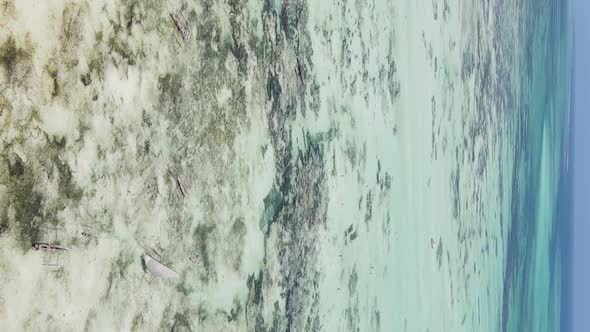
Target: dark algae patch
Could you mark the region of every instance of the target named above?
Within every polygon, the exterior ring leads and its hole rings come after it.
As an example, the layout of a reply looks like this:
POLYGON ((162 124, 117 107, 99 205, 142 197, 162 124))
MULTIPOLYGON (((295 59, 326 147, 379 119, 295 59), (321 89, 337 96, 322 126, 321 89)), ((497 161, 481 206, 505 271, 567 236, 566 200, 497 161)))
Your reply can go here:
POLYGON ((441 268, 442 264, 442 257, 443 249, 442 238, 440 238, 438 242, 436 253, 437 260, 439 269, 441 268))
POLYGON ((41 231, 40 227, 44 220, 48 216, 44 216, 43 205, 44 200, 43 195, 35 189, 36 179, 31 168, 23 164, 22 160, 15 154, 11 154, 2 161, 8 170, 8 176, 3 176, 2 180, 2 184, 6 186, 6 192, 9 194, 7 199, 0 202, 0 231, 3 233, 9 230, 15 231, 22 249, 26 250, 30 248, 32 243, 40 240, 41 236, 41 231), (14 212, 14 220, 9 215, 10 207, 14 212))
POLYGON ((244 238, 246 234, 246 226, 242 218, 237 218, 234 222, 231 229, 230 236, 229 240, 234 242, 234 245, 232 246, 232 250, 228 255, 233 268, 237 271, 240 269, 242 257, 242 249, 244 245, 244 238))
POLYGON ((18 71, 23 69, 29 71, 31 64, 31 48, 29 45, 29 49, 17 46, 15 38, 11 35, 0 45, 0 62, 7 77, 12 83, 15 78, 18 71))
POLYGON ((73 183, 72 173, 69 166, 64 162, 55 154, 52 159, 54 167, 59 177, 58 184, 58 190, 61 197, 67 197, 65 198, 78 202, 82 197, 83 191, 73 183))
POLYGON ((200 225, 196 228, 193 236, 195 240, 199 247, 198 249, 202 259, 203 265, 205 269, 206 273, 201 275, 201 281, 207 282, 214 272, 213 262, 211 261, 210 254, 210 247, 209 238, 211 234, 215 229, 215 225, 200 225))
POLYGON ((85 74, 80 76, 80 80, 83 85, 86 86, 90 85, 92 83, 92 79, 90 74, 89 72, 85 74))
POLYGON ((176 313, 174 316, 174 322, 172 327, 170 331, 173 332, 191 332, 193 331, 191 327, 191 325, 186 313, 176 313))
POLYGON ((3 155, 0 160, 0 185, 5 194, 3 200, 0 201, 0 233, 13 232, 20 247, 24 250, 30 250, 32 242, 39 242, 56 241, 56 235, 59 224, 58 214, 66 207, 79 202, 83 195, 83 191, 75 184, 72 172, 68 164, 60 157, 65 149, 66 139, 54 140, 47 137, 48 143, 37 150, 26 151, 26 161, 12 151, 10 146, 3 146, 3 155), (44 184, 48 181, 57 184, 57 196, 47 194, 48 189, 44 184))

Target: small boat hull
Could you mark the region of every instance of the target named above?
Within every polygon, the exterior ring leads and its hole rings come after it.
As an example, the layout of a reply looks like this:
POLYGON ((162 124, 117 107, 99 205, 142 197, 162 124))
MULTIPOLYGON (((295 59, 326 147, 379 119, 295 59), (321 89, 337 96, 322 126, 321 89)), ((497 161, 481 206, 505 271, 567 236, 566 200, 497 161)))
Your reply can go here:
POLYGON ((152 257, 144 253, 143 258, 144 265, 147 271, 154 276, 166 279, 177 279, 181 276, 176 272, 168 267, 164 265, 152 257))

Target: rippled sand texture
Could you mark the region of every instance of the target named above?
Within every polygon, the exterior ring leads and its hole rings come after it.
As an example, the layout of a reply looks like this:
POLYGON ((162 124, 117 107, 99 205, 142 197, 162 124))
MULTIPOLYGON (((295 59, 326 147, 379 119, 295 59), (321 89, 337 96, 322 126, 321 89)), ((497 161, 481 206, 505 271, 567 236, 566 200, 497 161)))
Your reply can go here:
POLYGON ((514 76, 519 9, 484 1, 472 6, 471 1, 253 1, 62 1, 3 0, 0 9, 0 330, 109 331, 113 330, 296 331, 497 331, 501 312, 506 218, 501 218, 511 197, 503 194, 512 178, 509 99, 514 76), (180 282, 156 279, 143 271, 140 256, 147 251, 182 275, 180 282), (72 250, 58 255, 33 251, 31 242, 68 244, 72 250), (186 21, 190 36, 185 44, 175 29, 170 12, 186 21), (201 260, 195 264, 189 257, 199 254, 201 260))

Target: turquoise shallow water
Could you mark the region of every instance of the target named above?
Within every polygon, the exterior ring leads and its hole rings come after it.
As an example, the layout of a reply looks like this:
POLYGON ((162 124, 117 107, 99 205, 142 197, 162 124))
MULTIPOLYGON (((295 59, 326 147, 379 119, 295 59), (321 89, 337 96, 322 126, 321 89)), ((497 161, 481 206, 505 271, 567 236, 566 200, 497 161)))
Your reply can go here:
POLYGON ((522 60, 526 62, 521 73, 524 96, 517 113, 519 118, 515 121, 515 173, 520 174, 512 184, 512 200, 503 296, 503 331, 558 331, 561 325, 562 282, 567 282, 567 276, 562 273, 562 260, 567 253, 563 248, 561 233, 569 221, 557 210, 567 208, 558 204, 560 187, 565 184, 564 167, 567 163, 569 112, 569 89, 571 34, 570 9, 568 1, 532 1, 525 4, 529 13, 523 33, 527 36, 526 55, 522 60))

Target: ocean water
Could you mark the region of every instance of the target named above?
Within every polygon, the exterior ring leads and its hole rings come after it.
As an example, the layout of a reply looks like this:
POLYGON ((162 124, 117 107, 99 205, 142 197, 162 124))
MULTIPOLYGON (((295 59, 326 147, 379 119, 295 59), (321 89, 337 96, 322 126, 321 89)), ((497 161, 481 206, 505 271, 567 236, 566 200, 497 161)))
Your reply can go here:
POLYGON ((571 44, 570 8, 568 2, 550 1, 545 3, 530 3, 528 9, 531 13, 529 27, 530 68, 526 71, 527 78, 525 90, 528 94, 528 108, 524 109, 525 119, 520 123, 522 136, 518 138, 517 145, 523 155, 523 162, 518 165, 526 182, 517 182, 513 187, 518 194, 518 201, 512 205, 512 223, 509 237, 504 289, 503 330, 559 331, 563 323, 561 308, 562 286, 568 282, 566 269, 562 267, 562 260, 567 259, 568 253, 561 241, 565 239, 559 234, 567 231, 570 218, 566 216, 569 206, 560 196, 566 196, 568 171, 569 120, 569 95, 571 44))
POLYGON ((562 289, 566 252, 567 195, 571 27, 568 1, 349 0, 309 1, 281 0, 126 1, 4 0, 0 12, 0 330, 65 331, 558 331, 562 325, 562 289), (147 253, 182 275, 177 281, 150 276, 141 263, 147 253), (67 252, 34 251, 34 242, 68 245, 67 252), (184 40, 174 21, 189 34, 184 40))

